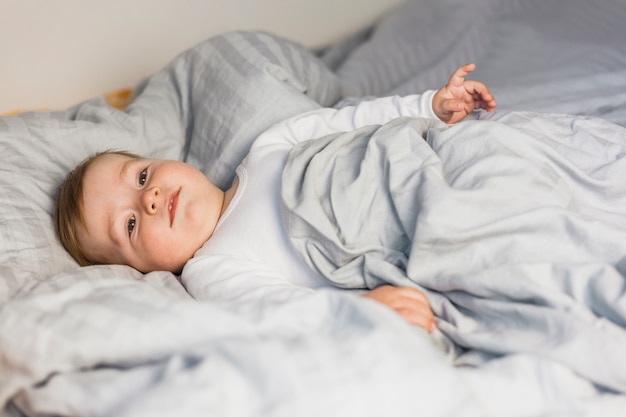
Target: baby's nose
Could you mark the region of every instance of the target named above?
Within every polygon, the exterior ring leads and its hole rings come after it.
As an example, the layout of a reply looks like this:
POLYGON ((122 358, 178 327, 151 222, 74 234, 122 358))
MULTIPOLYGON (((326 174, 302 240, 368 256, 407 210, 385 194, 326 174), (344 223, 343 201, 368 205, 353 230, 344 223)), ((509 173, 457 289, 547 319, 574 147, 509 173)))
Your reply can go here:
POLYGON ((144 191, 143 196, 143 204, 145 209, 149 214, 153 214, 157 213, 158 207, 157 208, 158 201, 158 197, 160 193, 160 189, 156 186, 154 186, 144 191))

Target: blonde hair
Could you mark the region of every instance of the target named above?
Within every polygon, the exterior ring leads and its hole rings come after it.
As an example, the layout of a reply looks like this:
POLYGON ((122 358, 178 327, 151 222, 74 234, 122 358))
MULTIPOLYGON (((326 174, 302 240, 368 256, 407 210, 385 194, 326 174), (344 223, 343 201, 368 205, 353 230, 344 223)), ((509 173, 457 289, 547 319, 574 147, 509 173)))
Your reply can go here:
POLYGON ((54 224, 57 235, 62 244, 65 249, 80 266, 93 265, 97 263, 88 258, 78 242, 77 235, 77 226, 85 228, 85 223, 83 209, 83 185, 85 174, 94 162, 106 155, 120 155, 135 159, 141 159, 141 157, 135 154, 125 151, 110 150, 99 152, 82 161, 78 166, 68 174, 59 188, 58 194, 55 202, 54 215, 54 224))

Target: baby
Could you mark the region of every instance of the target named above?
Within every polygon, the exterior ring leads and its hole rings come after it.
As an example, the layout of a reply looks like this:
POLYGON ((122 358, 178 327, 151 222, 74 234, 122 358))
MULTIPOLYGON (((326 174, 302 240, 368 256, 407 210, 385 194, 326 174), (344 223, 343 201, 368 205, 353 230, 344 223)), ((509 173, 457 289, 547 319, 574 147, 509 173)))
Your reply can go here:
MULTIPOLYGON (((280 178, 289 150, 297 143, 334 133, 353 130, 368 125, 385 123, 394 118, 404 116, 434 118, 450 124, 458 122, 476 109, 495 110, 496 102, 484 83, 464 79, 476 66, 469 64, 458 68, 441 89, 414 96, 382 98, 339 109, 321 109, 288 119, 265 132, 254 142, 247 157, 237 169, 237 176, 230 188, 223 192, 195 168, 180 161, 145 159, 127 152, 103 152, 89 158, 68 175, 60 189, 55 208, 55 226, 62 244, 80 265, 105 264, 125 264, 145 273, 163 269, 180 275, 186 288, 196 298, 230 300, 272 296, 285 299, 293 288, 317 288, 331 285, 305 265, 290 245, 280 206, 280 178)), ((416 289, 383 286, 363 294, 395 310, 409 321, 430 331, 434 330, 434 318, 425 295, 416 289)))

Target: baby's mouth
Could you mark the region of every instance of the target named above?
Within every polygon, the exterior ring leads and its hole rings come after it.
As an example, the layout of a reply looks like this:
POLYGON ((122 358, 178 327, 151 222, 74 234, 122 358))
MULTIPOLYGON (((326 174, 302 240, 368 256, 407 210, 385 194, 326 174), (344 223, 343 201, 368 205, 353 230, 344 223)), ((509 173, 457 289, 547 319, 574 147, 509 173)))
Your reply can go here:
POLYGON ((170 223, 170 227, 172 227, 174 220, 175 217, 178 200, 180 189, 179 190, 170 196, 168 200, 168 208, 170 223))

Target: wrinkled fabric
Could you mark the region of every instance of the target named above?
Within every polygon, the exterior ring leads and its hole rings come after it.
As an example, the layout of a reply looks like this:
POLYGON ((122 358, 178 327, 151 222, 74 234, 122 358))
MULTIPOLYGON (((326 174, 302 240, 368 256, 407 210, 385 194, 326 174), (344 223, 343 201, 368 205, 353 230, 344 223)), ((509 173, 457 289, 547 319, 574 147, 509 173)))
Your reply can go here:
POLYGON ((482 114, 482 120, 468 120, 448 128, 426 120, 406 118, 305 144, 292 151, 283 178, 284 214, 292 241, 307 263, 342 288, 374 288, 382 284, 417 286, 427 292, 438 321, 437 327, 457 348, 457 363, 478 365, 501 355, 526 353, 561 364, 599 386, 626 393, 626 363, 622 360, 626 342, 626 303, 623 259, 626 249, 626 129, 599 119, 530 113, 482 114))

